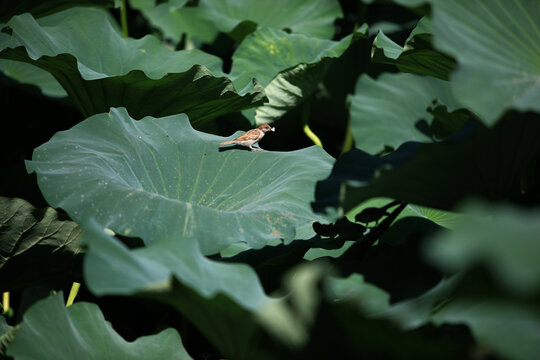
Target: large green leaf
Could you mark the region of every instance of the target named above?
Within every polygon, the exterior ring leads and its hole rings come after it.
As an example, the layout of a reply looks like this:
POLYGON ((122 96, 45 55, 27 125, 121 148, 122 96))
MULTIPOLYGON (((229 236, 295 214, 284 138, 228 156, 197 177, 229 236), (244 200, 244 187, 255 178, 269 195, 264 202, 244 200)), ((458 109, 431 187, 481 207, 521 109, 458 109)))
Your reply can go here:
POLYGON ((223 32, 231 32, 243 22, 248 21, 256 23, 261 27, 266 27, 276 29, 287 29, 295 33, 326 39, 332 38, 334 34, 334 22, 336 18, 341 18, 343 14, 338 1, 334 0, 322 0, 300 1, 278 0, 267 2, 255 0, 201 0, 198 5, 206 14, 207 18, 212 20, 217 28, 223 32))
MULTIPOLYGON (((525 360, 537 357, 540 350, 540 308, 536 301, 530 301, 540 291, 540 268, 537 261, 540 248, 538 239, 540 219, 540 213, 538 209, 530 211, 512 206, 474 201, 460 209, 465 215, 458 220, 454 231, 439 232, 427 245, 426 255, 432 263, 450 273, 469 274, 461 279, 462 284, 453 292, 433 303, 430 316, 432 322, 436 324, 466 324, 479 343, 504 358, 525 360), (480 267, 489 268, 490 276, 479 277, 472 272, 480 267), (506 291, 490 289, 490 282, 501 285, 506 291)), ((411 303, 410 309, 421 310, 417 305, 411 303)), ((424 314, 429 314, 429 309, 425 308, 424 314)))
MULTIPOLYGON (((424 256, 434 265, 452 274, 451 276, 419 296, 406 299, 385 307, 380 312, 372 314, 374 318, 388 320, 407 331, 431 323, 438 326, 451 324, 468 326, 479 344, 489 351, 509 359, 525 359, 534 358, 540 349, 539 344, 540 310, 534 296, 538 293, 540 281, 537 256, 540 251, 538 244, 538 226, 540 213, 507 206, 476 202, 460 209, 464 215, 456 220, 455 230, 436 233, 424 244, 424 256), (510 295, 493 284, 493 280, 511 291, 510 295), (485 264, 491 271, 491 277, 480 269, 485 264)), ((391 233, 392 227, 381 240, 381 244, 387 242, 390 236, 397 240, 404 235, 403 227, 391 233)), ((370 295, 361 292, 349 299, 359 304, 371 300, 370 295)), ((422 223, 409 221, 411 234, 418 234, 423 228, 422 223)), ((387 267, 395 262, 386 261, 381 264, 387 267)), ((402 251, 401 257, 406 257, 402 251)))
MULTIPOLYGON (((513 297, 460 296, 433 315, 433 322, 437 324, 446 323, 466 324, 479 342, 505 358, 525 360, 537 357, 540 350, 540 309, 537 303, 520 300, 519 295, 529 298, 540 291, 540 267, 537 260, 540 249, 538 238, 540 231, 540 213, 538 209, 530 211, 506 205, 497 205, 475 202, 461 208, 466 215, 461 218, 454 231, 438 234, 426 249, 427 256, 436 265, 449 272, 463 272, 480 265, 487 266, 495 282, 501 285, 512 293, 513 297)), ((478 284, 480 289, 486 284, 478 284)))
POLYGON ((33 65, 27 63, 16 61, 0 59, 0 70, 6 75, 16 80, 21 83, 34 85, 39 87, 44 95, 52 97, 63 97, 68 96, 66 92, 54 77, 48 72, 33 65))
POLYGON ((540 143, 536 134, 540 131, 540 124, 537 117, 512 113, 492 129, 477 128, 473 136, 463 140, 469 130, 468 125, 455 136, 443 142, 430 144, 406 143, 391 154, 384 157, 372 156, 360 150, 353 150, 340 157, 335 165, 331 176, 317 185, 315 207, 319 212, 328 207, 341 209, 346 212, 364 201, 374 197, 387 197, 433 208, 450 210, 463 199, 470 196, 482 197, 491 200, 501 200, 524 201, 529 194, 528 202, 539 202, 536 191, 539 183, 538 172, 538 158, 540 154, 540 143))
POLYGON ((325 359, 335 358, 398 359, 451 359, 465 358, 466 350, 460 342, 453 338, 451 343, 436 337, 427 346, 424 337, 420 336, 420 332, 400 330, 387 321, 376 319, 373 315, 388 305, 388 298, 384 291, 370 284, 364 282, 360 276, 356 274, 347 278, 330 277, 320 263, 298 265, 286 278, 285 287, 291 291, 288 296, 289 302, 275 303, 274 312, 269 311, 265 318, 266 325, 272 327, 275 333, 291 342, 307 333, 308 341, 302 351, 286 358, 325 359), (318 288, 324 288, 321 294, 318 288), (279 316, 287 314, 285 318, 279 316))
POLYGON ((37 209, 22 199, 11 199, 0 196, 0 288, 6 290, 25 287, 35 283, 54 282, 62 284, 71 279, 74 262, 74 256, 79 250, 78 240, 81 234, 81 230, 77 224, 64 218, 51 208, 37 209))
POLYGON ((369 153, 379 153, 387 146, 396 148, 407 141, 418 141, 431 142, 433 138, 430 128, 434 124, 433 114, 428 110, 435 100, 439 103, 446 105, 450 111, 454 111, 458 107, 450 91, 448 82, 428 77, 422 77, 410 74, 395 74, 385 73, 375 80, 367 75, 361 76, 356 84, 355 93, 348 98, 351 116, 351 128, 357 147, 369 153))
MULTIPOLYGON (((467 325, 476 339, 486 350, 499 354, 506 359, 522 360, 535 358, 539 350, 540 339, 538 333, 540 326, 540 313, 539 308, 511 300, 496 297, 491 294, 474 295, 468 291, 463 291, 463 287, 460 283, 463 277, 458 275, 443 280, 436 286, 420 296, 393 304, 381 312, 373 316, 378 319, 386 319, 398 325, 404 330, 410 330, 431 323, 437 326, 446 325, 467 325)), ((485 284, 472 282, 469 286, 473 285, 477 289, 485 289, 485 284)))
POLYGON ((253 116, 257 123, 267 123, 278 119, 314 92, 319 82, 324 78, 325 72, 332 59, 339 57, 348 49, 354 39, 366 35, 367 28, 363 27, 362 32, 357 32, 337 41, 325 40, 298 34, 289 34, 284 31, 268 28, 262 28, 251 34, 246 38, 234 53, 231 74, 234 83, 237 88, 242 88, 247 85, 252 78, 256 78, 265 89, 269 102, 257 108, 255 114, 244 113, 249 117, 253 116))
POLYGON ((62 359, 141 359, 191 359, 184 348, 180 337, 175 329, 167 329, 155 335, 141 337, 133 342, 128 342, 119 335, 105 319, 99 308, 94 304, 81 302, 66 308, 64 304, 62 294, 56 294, 40 301, 33 305, 24 315, 21 329, 17 333, 13 342, 8 345, 7 354, 18 359, 38 359, 42 360, 51 359, 57 360, 62 359))
POLYGON ((507 110, 511 109, 540 111, 540 43, 540 3, 536 0, 517 0, 510 2, 503 0, 495 0, 487 2, 483 0, 460 1, 430 0, 432 8, 434 43, 437 48, 455 57, 458 62, 458 67, 451 77, 454 94, 461 103, 475 112, 488 124, 492 124, 507 110))
POLYGON ((8 23, 14 34, 4 41, 0 57, 31 63, 52 73, 85 116, 106 111, 113 106, 126 106, 137 119, 146 115, 163 116, 184 112, 188 114, 193 122, 203 121, 228 113, 251 107, 262 102, 264 97, 257 83, 253 93, 253 84, 245 84, 242 97, 234 88, 231 82, 223 76, 221 59, 196 49, 179 51, 173 51, 167 48, 156 38, 149 35, 139 40, 122 38, 110 16, 98 9, 75 8, 36 21, 28 14, 15 17, 8 23))
POLYGON ((13 16, 25 13, 29 13, 36 17, 40 17, 72 7, 79 6, 90 6, 113 7, 118 0, 50 0, 46 1, 26 0, 3 0, 1 4, 0 23, 5 23, 13 16))
POLYGON ((404 46, 402 47, 391 40, 381 31, 377 35, 373 42, 372 55, 372 60, 375 62, 387 63, 396 65, 401 72, 413 73, 420 75, 427 75, 439 78, 443 80, 448 80, 450 74, 454 69, 456 65, 455 61, 446 55, 433 49, 432 44, 432 25, 429 18, 423 17, 418 23, 411 33, 404 46))
POLYGON ((539 93, 540 60, 540 3, 535 0, 518 0, 510 2, 503 0, 486 1, 482 0, 460 1, 432 0, 394 0, 399 4, 413 7, 429 1, 432 7, 433 41, 436 49, 456 58, 458 66, 451 78, 453 92, 460 103, 477 114, 488 124, 493 124, 506 111, 511 109, 540 111, 539 93))
POLYGON ((333 159, 318 146, 292 152, 250 152, 243 149, 219 151, 219 144, 224 138, 195 131, 190 125, 187 116, 181 115, 158 119, 146 118, 140 121, 132 120, 125 109, 111 109, 110 114, 98 114, 65 132, 58 133, 48 142, 35 150, 32 161, 27 163, 28 170, 37 172, 39 186, 50 205, 63 208, 76 220, 92 215, 98 222, 123 235, 137 236, 149 242, 166 237, 187 238, 199 241, 204 254, 218 253, 233 242, 246 242, 250 247, 260 248, 270 241, 279 239, 294 240, 296 226, 320 218, 311 212, 309 204, 313 198, 315 182, 329 174, 333 159))

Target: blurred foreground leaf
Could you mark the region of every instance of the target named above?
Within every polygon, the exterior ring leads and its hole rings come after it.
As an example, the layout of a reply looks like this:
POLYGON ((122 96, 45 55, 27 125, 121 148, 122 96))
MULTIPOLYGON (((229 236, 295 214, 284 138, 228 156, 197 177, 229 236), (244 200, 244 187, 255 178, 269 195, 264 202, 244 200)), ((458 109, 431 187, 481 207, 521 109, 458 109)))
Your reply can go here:
POLYGON ((502 200, 523 201, 535 203, 539 201, 537 190, 540 183, 537 160, 540 155, 540 144, 535 136, 540 130, 540 123, 535 115, 510 113, 506 118, 491 129, 485 129, 479 126, 471 132, 471 125, 466 125, 459 133, 442 142, 430 144, 406 143, 389 155, 383 157, 371 156, 360 150, 352 150, 338 159, 330 177, 318 183, 314 208, 319 211, 329 208, 337 208, 346 212, 372 197, 386 197, 438 209, 450 210, 463 199, 472 195, 491 200, 502 200))
POLYGON ((449 272, 464 271, 473 266, 482 263, 490 268, 494 277, 510 290, 518 293, 532 293, 540 291, 540 264, 537 260, 540 255, 540 211, 527 211, 506 206, 496 206, 483 204, 473 204, 461 209, 465 215, 459 220, 453 231, 444 232, 435 238, 428 248, 428 254, 434 264, 449 272))

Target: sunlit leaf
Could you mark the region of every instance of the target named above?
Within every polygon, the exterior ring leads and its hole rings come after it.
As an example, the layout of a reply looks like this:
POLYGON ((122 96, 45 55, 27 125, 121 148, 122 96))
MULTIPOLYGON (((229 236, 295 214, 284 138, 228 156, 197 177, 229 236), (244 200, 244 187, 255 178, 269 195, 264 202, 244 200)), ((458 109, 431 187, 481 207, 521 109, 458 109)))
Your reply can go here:
POLYGON ((106 111, 115 106, 124 106, 130 109, 132 115, 138 119, 147 115, 164 116, 184 112, 188 114, 192 122, 205 121, 227 113, 238 111, 262 103, 264 97, 257 83, 244 83, 245 88, 235 89, 231 82, 223 76, 221 59, 196 49, 175 51, 166 47, 155 37, 148 35, 141 39, 122 38, 115 23, 108 14, 97 9, 76 8, 41 19, 37 21, 28 14, 15 17, 8 23, 14 33, 0 44, 0 57, 30 63, 48 71, 56 78, 82 113, 87 116, 106 111), (242 90, 242 96, 236 90, 242 90))
POLYGON ((356 84, 355 93, 348 98, 351 116, 351 130, 355 139, 356 147, 370 153, 379 153, 386 147, 396 148, 405 142, 410 141, 432 142, 434 140, 430 129, 433 123, 433 115, 429 110, 430 106, 436 101, 447 106, 451 112, 458 107, 451 93, 448 82, 437 79, 409 74, 395 74, 385 73, 375 80, 367 75, 361 76, 356 84))
MULTIPOLYGON (((535 0, 518 0, 510 2, 503 0, 496 0, 489 2, 478 0, 456 2, 443 0, 431 0, 434 43, 436 48, 456 58, 458 66, 451 78, 453 92, 460 103, 474 111, 488 124, 493 124, 506 111, 511 109, 540 111, 540 103, 538 99, 540 92, 540 68, 538 64, 540 59, 540 3, 535 0)), ((416 5, 421 1, 399 0, 402 4, 416 5)))
POLYGON ((244 242, 252 247, 260 248, 270 241, 278 239, 294 240, 296 226, 320 218, 311 211, 309 204, 313 198, 315 181, 328 175, 333 161, 321 148, 316 146, 292 152, 247 151, 240 149, 219 150, 219 143, 226 139, 193 130, 186 116, 181 115, 158 119, 150 118, 135 122, 123 108, 111 110, 110 114, 99 114, 82 122, 68 131, 58 133, 48 142, 35 150, 32 161, 27 163, 28 170, 37 172, 39 185, 49 204, 65 209, 75 220, 91 216, 104 226, 124 235, 137 236, 149 243, 160 238, 188 238, 199 242, 204 254, 218 253, 234 242, 244 242))
POLYGON ((251 114, 257 123, 268 123, 278 119, 313 93, 324 76, 332 60, 342 55, 356 38, 365 37, 366 26, 363 31, 352 34, 338 41, 324 40, 297 34, 289 34, 283 31, 269 28, 263 28, 249 35, 236 50, 233 56, 233 65, 231 71, 231 77, 236 87, 241 88, 247 85, 252 78, 256 78, 265 89, 269 102, 257 108, 255 114, 251 114))

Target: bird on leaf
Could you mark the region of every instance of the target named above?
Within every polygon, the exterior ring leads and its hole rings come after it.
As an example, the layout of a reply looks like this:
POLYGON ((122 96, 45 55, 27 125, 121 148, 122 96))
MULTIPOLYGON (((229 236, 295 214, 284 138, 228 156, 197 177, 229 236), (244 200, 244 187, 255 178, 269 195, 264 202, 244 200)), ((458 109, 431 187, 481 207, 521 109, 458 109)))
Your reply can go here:
POLYGON ((264 136, 266 132, 270 131, 275 132, 275 128, 271 127, 267 124, 261 124, 258 128, 252 129, 246 132, 235 139, 230 141, 226 141, 219 144, 222 146, 232 144, 240 145, 247 147, 252 151, 261 151, 264 150, 259 147, 254 149, 253 145, 259 142, 264 136))

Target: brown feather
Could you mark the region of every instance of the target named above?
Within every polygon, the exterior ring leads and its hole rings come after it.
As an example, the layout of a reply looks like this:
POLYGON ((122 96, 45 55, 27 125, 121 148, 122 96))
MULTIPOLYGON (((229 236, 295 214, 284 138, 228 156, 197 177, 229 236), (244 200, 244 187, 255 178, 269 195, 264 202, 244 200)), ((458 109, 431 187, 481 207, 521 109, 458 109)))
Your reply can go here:
POLYGON ((256 140, 262 136, 260 135, 263 135, 262 131, 258 129, 252 129, 241 135, 237 138, 234 140, 241 140, 239 141, 250 140, 256 140))
POLYGON ((227 141, 220 143, 220 146, 231 144, 235 144, 244 146, 248 147, 253 151, 259 151, 263 149, 259 148, 255 148, 252 146, 258 142, 258 141, 262 139, 267 131, 275 131, 275 129, 271 127, 267 124, 264 124, 255 129, 252 129, 234 139, 234 140, 227 141))

